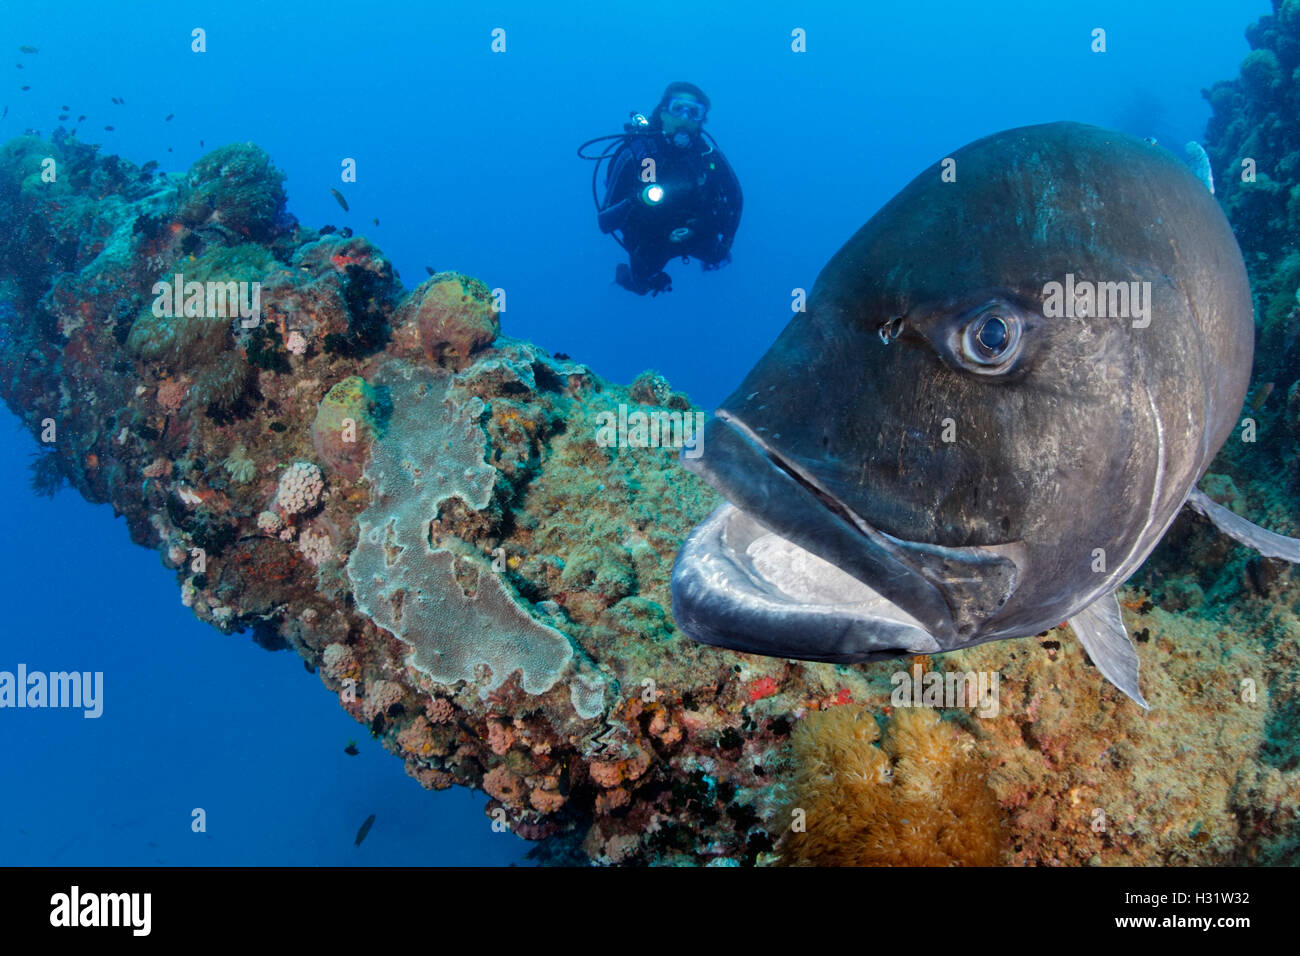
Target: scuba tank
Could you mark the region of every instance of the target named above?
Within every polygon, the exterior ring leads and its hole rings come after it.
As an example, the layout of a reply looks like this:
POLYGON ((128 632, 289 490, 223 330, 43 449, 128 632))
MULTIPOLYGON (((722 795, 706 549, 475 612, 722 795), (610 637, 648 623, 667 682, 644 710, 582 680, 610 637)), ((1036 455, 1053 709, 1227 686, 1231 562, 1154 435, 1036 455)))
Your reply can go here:
MULTIPOLYGON (((623 132, 596 137, 585 142, 577 148, 578 158, 594 161, 591 183, 591 194, 596 212, 600 213, 602 209, 597 183, 602 166, 613 158, 625 147, 629 146, 636 137, 653 135, 659 131, 654 129, 645 115, 636 111, 629 113, 629 121, 623 124, 623 132), (606 145, 597 155, 590 155, 585 151, 599 142, 606 145)), ((682 243, 694 230, 685 226, 673 231, 669 238, 673 243, 682 243)), ((708 148, 703 156, 718 149, 718 144, 709 132, 701 128, 700 135, 708 148)), ((622 239, 618 235, 610 233, 617 242, 626 249, 622 239)), ((655 204, 656 200, 647 203, 655 204)))

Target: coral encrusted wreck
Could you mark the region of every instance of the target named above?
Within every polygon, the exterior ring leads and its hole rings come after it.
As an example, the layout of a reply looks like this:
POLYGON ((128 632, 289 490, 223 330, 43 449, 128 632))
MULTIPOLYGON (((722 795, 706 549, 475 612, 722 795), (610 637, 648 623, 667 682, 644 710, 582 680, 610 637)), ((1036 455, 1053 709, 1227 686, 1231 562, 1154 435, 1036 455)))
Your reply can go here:
MULTIPOLYGON (((1143 571, 1146 590, 1121 593, 1154 710, 1147 715, 1103 681, 1066 630, 916 661, 842 667, 751 657, 697 645, 675 630, 667 584, 680 541, 718 502, 714 494, 676 464, 674 448, 608 448, 598 429, 622 405, 668 424, 693 410, 654 374, 626 388, 605 382, 584 366, 501 336, 491 290, 476 279, 445 271, 408 290, 368 239, 303 227, 286 212, 283 176, 255 145, 225 145, 182 174, 155 174, 59 131, 49 140, 26 135, 0 146, 0 393, 34 436, 57 432, 35 461, 33 487, 49 494, 62 482, 124 516, 134 542, 158 550, 194 614, 227 632, 246 630, 267 649, 292 648, 424 787, 476 786, 546 861, 608 863, 924 862, 1086 864, 1273 862, 1296 859, 1299 594, 1287 571, 1254 564, 1190 519, 1143 571), (897 678, 940 670, 998 676, 997 697, 909 715, 897 678), (1170 549, 1192 549, 1203 580, 1165 577, 1170 549), (58 182, 41 179, 45 157, 57 160, 58 182), (843 707, 846 716, 807 722, 808 714, 843 707)), ((1278 48, 1216 102, 1215 178, 1235 160, 1241 131, 1221 110, 1271 110, 1275 145, 1300 142, 1291 89, 1297 30, 1289 13, 1257 34, 1278 48)), ((1252 266, 1293 339, 1297 277, 1283 246, 1263 243, 1252 266)), ((1295 453, 1264 469, 1236 449, 1207 489, 1263 497, 1268 471, 1294 483, 1295 453)), ((1295 449, 1294 372, 1278 371, 1259 416, 1295 449)), ((1273 181, 1292 183, 1300 168, 1277 157, 1273 181)), ((1260 216, 1290 215, 1275 189, 1260 216)), ((1271 526, 1296 534, 1285 514, 1271 526)))

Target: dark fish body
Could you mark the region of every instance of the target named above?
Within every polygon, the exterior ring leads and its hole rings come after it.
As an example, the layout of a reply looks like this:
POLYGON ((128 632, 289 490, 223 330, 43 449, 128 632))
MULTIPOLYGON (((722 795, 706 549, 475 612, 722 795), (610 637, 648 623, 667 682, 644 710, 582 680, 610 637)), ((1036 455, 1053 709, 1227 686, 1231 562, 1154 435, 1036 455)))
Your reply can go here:
POLYGON ((363 823, 357 833, 354 842, 354 846, 359 847, 369 832, 374 823, 376 818, 376 814, 371 814, 363 823))
POLYGON ((1251 370, 1254 330, 1249 286, 1235 237, 1212 195, 1173 154, 1135 138, 1075 123, 1009 129, 954 152, 956 181, 944 181, 939 165, 919 176, 866 223, 824 267, 807 303, 705 428, 702 457, 682 461, 729 499, 682 546, 673 577, 674 609, 681 629, 701 642, 776 656, 843 662, 936 652, 1042 632, 1069 618, 1104 673, 1138 700, 1135 663, 1112 595, 1158 543, 1238 420, 1251 370), (1053 284, 1077 291, 1089 283, 1107 293, 1064 316, 1053 284), (1119 282, 1147 298, 1118 316, 1119 282))
POLYGON ((342 194, 336 189, 332 188, 330 191, 331 195, 335 198, 339 205, 345 212, 349 211, 348 205, 342 194))

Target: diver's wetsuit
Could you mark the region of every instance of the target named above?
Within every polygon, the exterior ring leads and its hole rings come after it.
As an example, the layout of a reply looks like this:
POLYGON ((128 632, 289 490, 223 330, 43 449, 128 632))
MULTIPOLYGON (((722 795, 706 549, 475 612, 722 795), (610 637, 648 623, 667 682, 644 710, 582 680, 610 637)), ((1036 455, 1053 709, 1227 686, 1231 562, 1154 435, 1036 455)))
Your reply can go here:
POLYGON ((742 212, 742 194, 737 178, 724 156, 701 136, 692 136, 688 146, 679 148, 667 140, 661 130, 630 132, 622 148, 615 154, 606 175, 606 196, 597 217, 602 232, 621 231, 630 259, 630 268, 621 264, 616 275, 619 284, 641 295, 671 290, 671 280, 662 270, 668 261, 678 256, 699 258, 706 269, 715 269, 729 261, 729 252, 742 212), (642 190, 649 184, 640 180, 644 158, 655 159, 655 182, 664 189, 662 202, 652 205, 641 200, 642 190), (676 229, 680 238, 671 238, 676 229))

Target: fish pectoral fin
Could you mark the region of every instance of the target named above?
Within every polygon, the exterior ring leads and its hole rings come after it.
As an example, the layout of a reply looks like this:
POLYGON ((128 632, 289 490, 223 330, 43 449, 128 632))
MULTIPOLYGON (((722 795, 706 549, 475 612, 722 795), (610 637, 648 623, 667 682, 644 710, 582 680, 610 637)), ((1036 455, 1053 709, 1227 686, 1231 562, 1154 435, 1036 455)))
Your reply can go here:
POLYGON ((1116 592, 1110 591, 1068 620, 1078 639, 1102 675, 1142 707, 1149 710, 1150 706, 1144 699, 1139 688, 1139 660, 1134 646, 1123 624, 1116 592))
POLYGON ((949 649, 965 646, 962 640, 983 622, 997 614, 1016 589, 1025 563, 1023 543, 1017 542, 986 546, 952 547, 902 540, 881 532, 882 537, 912 562, 923 577, 935 586, 947 602, 960 639, 949 649))
POLYGON ((1220 531, 1238 542, 1255 550, 1265 557, 1278 558, 1293 563, 1300 563, 1300 538, 1293 538, 1269 531, 1239 516, 1211 499, 1198 489, 1194 488, 1186 502, 1192 509, 1208 518, 1220 531))

